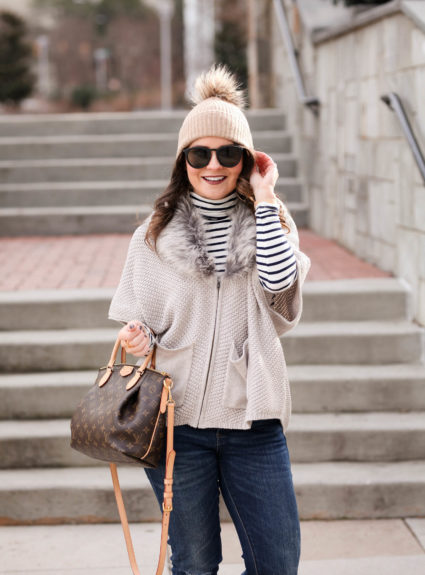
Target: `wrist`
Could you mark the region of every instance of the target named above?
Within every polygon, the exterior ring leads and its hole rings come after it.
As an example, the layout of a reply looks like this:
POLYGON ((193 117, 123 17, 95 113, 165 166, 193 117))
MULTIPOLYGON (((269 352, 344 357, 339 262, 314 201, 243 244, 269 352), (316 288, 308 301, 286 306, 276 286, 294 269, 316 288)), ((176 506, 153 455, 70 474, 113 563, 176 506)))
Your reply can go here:
POLYGON ((255 201, 256 204, 262 202, 277 203, 277 199, 274 190, 274 186, 264 186, 254 191, 255 201))
POLYGON ((254 208, 256 208, 260 203, 265 202, 278 206, 278 202, 276 197, 273 197, 269 198, 266 197, 262 198, 257 198, 254 202, 254 208))

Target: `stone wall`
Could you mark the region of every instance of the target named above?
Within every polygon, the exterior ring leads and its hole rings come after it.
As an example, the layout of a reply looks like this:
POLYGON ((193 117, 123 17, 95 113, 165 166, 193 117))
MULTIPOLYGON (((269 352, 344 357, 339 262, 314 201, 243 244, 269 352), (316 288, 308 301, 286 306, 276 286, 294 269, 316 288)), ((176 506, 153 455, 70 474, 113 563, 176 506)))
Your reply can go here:
POLYGON ((380 99, 382 95, 392 91, 399 94, 423 152, 425 153, 425 31, 400 10, 385 9, 381 18, 367 20, 360 26, 347 27, 338 34, 321 34, 319 41, 301 21, 298 27, 291 14, 292 2, 286 1, 287 12, 292 23, 294 39, 300 51, 299 57, 308 94, 320 98, 321 109, 318 117, 298 102, 293 79, 279 31, 275 23, 273 30, 275 105, 283 108, 288 120, 288 127, 295 139, 295 146, 310 203, 310 225, 315 231, 338 241, 361 257, 406 280, 412 289, 414 302, 414 315, 420 323, 425 324, 425 186, 396 116, 380 99))

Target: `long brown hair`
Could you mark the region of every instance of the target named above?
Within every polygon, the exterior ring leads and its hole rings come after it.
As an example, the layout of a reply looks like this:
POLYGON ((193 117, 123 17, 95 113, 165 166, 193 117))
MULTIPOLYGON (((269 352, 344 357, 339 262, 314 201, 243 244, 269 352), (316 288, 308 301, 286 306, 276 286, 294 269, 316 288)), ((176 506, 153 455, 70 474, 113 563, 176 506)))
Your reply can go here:
MULTIPOLYGON (((160 234, 172 218, 179 203, 180 198, 193 190, 187 175, 185 155, 182 152, 175 162, 169 183, 167 187, 156 200, 154 204, 154 211, 145 236, 145 243, 152 249, 156 250, 156 243, 160 234)), ((251 173, 255 163, 254 156, 245 148, 243 158, 243 167, 236 184, 236 191, 241 201, 245 203, 254 216, 255 213, 254 204, 255 198, 253 190, 249 182, 251 173)), ((279 214, 282 227, 289 232, 289 227, 286 223, 282 209, 279 214)))

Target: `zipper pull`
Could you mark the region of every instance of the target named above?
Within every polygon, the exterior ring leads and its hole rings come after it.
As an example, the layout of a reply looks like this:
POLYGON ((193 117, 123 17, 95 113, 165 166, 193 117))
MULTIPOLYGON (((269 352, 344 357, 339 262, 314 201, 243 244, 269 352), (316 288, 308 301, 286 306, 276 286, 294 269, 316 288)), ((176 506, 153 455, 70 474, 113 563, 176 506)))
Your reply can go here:
POLYGON ((217 288, 220 289, 221 283, 221 279, 218 275, 217 280, 217 288))

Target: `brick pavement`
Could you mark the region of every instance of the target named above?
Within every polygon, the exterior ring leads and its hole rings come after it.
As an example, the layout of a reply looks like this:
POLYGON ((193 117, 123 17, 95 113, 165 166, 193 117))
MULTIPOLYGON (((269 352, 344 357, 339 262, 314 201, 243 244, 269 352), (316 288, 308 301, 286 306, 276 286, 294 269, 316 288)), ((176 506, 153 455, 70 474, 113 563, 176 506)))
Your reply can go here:
MULTIPOLYGON (((131 235, 124 234, 101 235, 41 237, 0 238, 0 264, 2 271, 0 279, 0 291, 48 289, 111 288, 117 286, 125 258, 131 235)), ((307 279, 310 281, 368 277, 387 277, 391 275, 361 260, 335 242, 326 239, 309 230, 300 230, 300 243, 303 250, 312 259, 312 266, 307 279)))

